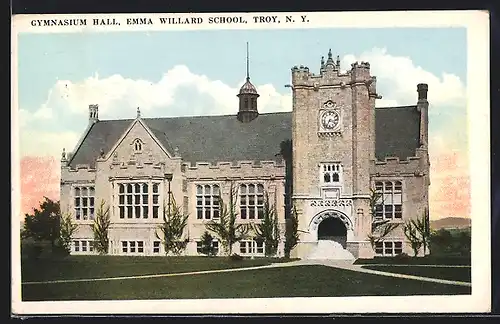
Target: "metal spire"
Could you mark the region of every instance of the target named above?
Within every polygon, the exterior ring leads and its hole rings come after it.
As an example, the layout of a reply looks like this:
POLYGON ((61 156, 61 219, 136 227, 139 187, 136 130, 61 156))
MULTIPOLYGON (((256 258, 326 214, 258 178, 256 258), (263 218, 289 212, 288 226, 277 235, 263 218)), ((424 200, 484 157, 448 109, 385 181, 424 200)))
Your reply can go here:
POLYGON ((246 43, 247 47, 247 55, 246 60, 247 58, 246 73, 247 73, 246 80, 248 81, 250 80, 249 73, 249 46, 248 42, 246 43))

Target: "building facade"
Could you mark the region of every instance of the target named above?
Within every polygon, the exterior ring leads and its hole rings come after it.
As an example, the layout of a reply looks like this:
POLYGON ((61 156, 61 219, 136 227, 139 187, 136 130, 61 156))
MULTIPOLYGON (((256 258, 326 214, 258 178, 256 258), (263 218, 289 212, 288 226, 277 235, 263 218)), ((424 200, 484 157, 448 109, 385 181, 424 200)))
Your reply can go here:
MULTIPOLYGON (((138 107, 136 118, 125 120, 99 120, 97 105, 89 105, 89 125, 72 153, 63 152, 61 162, 61 211, 70 212, 79 226, 74 236, 72 254, 94 254, 92 224, 99 207, 109 208, 111 223, 109 230, 109 253, 115 255, 165 255, 158 228, 163 222, 163 211, 175 203, 189 214, 186 236, 189 240, 184 255, 200 255, 200 238, 206 230, 206 223, 217 220, 220 214, 219 199, 228 202, 231 184, 237 189, 237 222, 254 224, 262 221, 265 193, 276 208, 282 235, 276 256, 283 256, 285 224, 293 205, 298 217, 299 244, 290 252, 292 257, 307 258, 317 249, 320 241, 332 241, 355 258, 367 258, 413 252, 403 233, 403 226, 398 226, 381 241, 374 244, 369 239, 374 222, 402 224, 408 219, 428 214, 428 194, 429 180, 427 84, 417 85, 417 103, 412 106, 375 108, 375 100, 380 97, 376 90, 376 78, 370 75, 370 64, 365 62, 356 63, 345 73, 341 73, 339 60, 334 61, 330 50, 326 63, 322 58, 319 75, 312 74, 307 67, 292 67, 293 108, 291 112, 260 114, 258 108, 259 95, 248 76, 239 93, 239 110, 233 115, 157 118, 142 118, 138 107), (371 203, 375 194, 377 198, 375 206, 371 203)), ((264 255, 264 243, 253 239, 250 234, 248 239, 235 243, 232 251, 243 256, 264 255)), ((223 254, 222 246, 216 239, 212 244, 223 254)))

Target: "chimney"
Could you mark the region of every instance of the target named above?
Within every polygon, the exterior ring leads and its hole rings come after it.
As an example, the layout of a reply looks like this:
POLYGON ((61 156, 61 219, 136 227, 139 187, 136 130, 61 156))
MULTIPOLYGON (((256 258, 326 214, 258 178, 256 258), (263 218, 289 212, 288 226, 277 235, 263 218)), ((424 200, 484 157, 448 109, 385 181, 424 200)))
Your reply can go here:
POLYGON ((98 121, 99 120, 98 115, 98 105, 96 104, 92 104, 90 105, 89 106, 89 123, 94 123, 98 121))
POLYGON ((421 100, 427 101, 428 84, 421 83, 417 85, 418 98, 419 102, 421 100))

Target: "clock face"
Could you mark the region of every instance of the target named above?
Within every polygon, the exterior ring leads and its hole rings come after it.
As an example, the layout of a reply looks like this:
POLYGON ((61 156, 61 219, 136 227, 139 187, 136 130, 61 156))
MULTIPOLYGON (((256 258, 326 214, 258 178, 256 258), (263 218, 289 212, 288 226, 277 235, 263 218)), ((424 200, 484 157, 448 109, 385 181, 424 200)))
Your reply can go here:
POLYGON ((339 116, 337 112, 333 111, 327 111, 323 113, 321 117, 321 121, 323 128, 330 130, 334 129, 338 125, 339 121, 339 116))

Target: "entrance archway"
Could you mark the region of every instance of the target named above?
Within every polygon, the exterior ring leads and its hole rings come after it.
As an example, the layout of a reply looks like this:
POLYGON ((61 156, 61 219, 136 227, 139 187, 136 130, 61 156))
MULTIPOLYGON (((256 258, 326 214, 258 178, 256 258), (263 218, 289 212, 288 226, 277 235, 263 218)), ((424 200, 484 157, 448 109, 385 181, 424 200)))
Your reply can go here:
POLYGON ((325 219, 319 224, 318 229, 318 240, 330 240, 335 241, 341 244, 345 250, 347 243, 347 229, 345 225, 339 218, 334 217, 330 217, 325 219))

